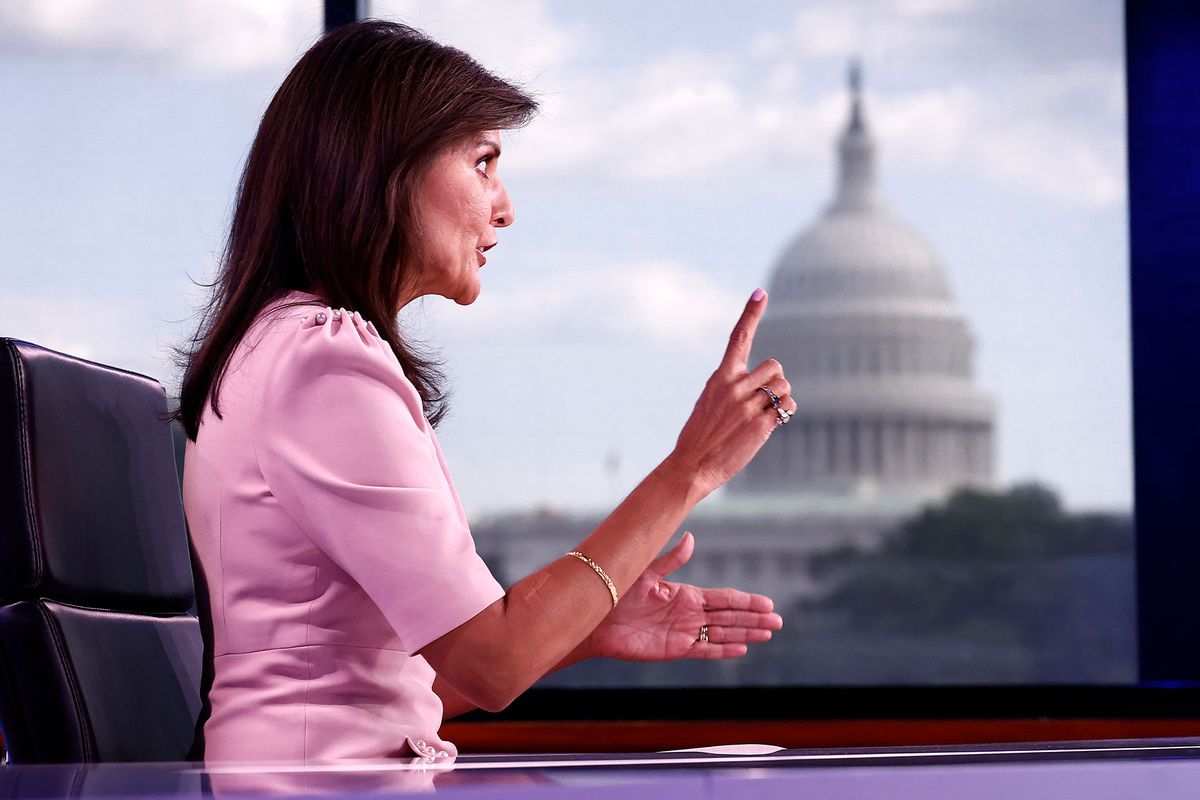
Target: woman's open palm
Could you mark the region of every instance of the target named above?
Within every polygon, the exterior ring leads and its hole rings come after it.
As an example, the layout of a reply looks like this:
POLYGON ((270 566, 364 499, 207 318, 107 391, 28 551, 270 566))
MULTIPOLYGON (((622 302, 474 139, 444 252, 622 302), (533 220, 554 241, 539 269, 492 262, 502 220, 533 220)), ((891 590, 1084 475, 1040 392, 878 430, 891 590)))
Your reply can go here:
POLYGON ((688 562, 694 551, 694 536, 686 532, 677 545, 650 565, 591 635, 592 648, 597 655, 631 661, 660 661, 684 658, 724 658, 745 655, 748 643, 769 641, 773 631, 782 628, 782 617, 772 612, 773 604, 769 597, 728 588, 713 589, 666 581, 664 577, 688 562), (707 641, 701 641, 701 626, 707 626, 707 641))

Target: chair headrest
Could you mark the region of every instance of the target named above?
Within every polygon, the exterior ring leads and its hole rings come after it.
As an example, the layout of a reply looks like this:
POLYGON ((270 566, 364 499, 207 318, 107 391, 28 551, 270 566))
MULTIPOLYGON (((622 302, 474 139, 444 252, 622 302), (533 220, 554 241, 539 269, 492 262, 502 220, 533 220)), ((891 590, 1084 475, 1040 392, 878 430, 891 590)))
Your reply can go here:
POLYGON ((0 602, 40 597, 79 605, 155 613, 183 612, 189 608, 195 594, 164 389, 154 379, 69 356, 22 341, 0 338, 0 577, 0 602))

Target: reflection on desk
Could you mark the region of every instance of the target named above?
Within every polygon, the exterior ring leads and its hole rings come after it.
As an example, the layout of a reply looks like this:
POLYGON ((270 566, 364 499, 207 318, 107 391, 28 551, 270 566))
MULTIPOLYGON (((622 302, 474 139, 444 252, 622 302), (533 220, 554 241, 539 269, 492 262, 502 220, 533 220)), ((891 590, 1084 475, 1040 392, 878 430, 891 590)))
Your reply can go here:
POLYGON ((683 752, 607 755, 463 756, 452 762, 341 762, 334 764, 221 764, 207 768, 195 763, 10 766, 0 769, 0 799, 29 800, 44 798, 197 798, 264 796, 369 796, 435 792, 444 797, 498 798, 533 798, 612 799, 617 791, 622 800, 663 800, 670 797, 734 800, 835 796, 905 798, 938 796, 983 798, 1088 798, 1146 795, 1165 800, 1194 797, 1200 781, 1200 739, 1185 739, 963 746, 778 751, 773 753, 683 752))

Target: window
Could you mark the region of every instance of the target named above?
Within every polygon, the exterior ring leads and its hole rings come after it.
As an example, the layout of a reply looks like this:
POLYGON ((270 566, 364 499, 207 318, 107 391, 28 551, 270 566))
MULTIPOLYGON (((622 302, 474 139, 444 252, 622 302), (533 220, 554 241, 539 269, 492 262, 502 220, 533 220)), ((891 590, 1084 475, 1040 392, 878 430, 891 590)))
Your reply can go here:
MULTIPOLYGON (((759 284, 773 292, 755 359, 777 357, 787 366, 803 411, 730 486, 703 504, 685 526, 697 533, 699 556, 680 576, 698 582, 721 581, 773 595, 786 615, 785 631, 738 663, 672 672, 629 664, 616 667, 624 685, 734 685, 1018 683, 1132 683, 1137 679, 1132 482, 1121 5, 1077 3, 992 7, 858 3, 757 4, 750 10, 717 5, 533 4, 501 11, 488 5, 375 2, 370 13, 412 22, 528 84, 546 100, 542 118, 506 139, 503 170, 518 213, 487 268, 482 296, 471 310, 429 300, 415 319, 444 350, 455 382, 455 411, 440 433, 483 552, 500 561, 522 525, 488 528, 487 513, 499 507, 528 515, 543 505, 562 510, 561 542, 577 541, 667 452, 749 291, 759 284), (822 568, 813 583, 753 567, 782 550, 822 568), (828 449, 805 458, 805 430, 827 430, 828 449), (807 368, 811 332, 820 331, 825 368, 807 368), (705 547, 731 553, 727 570, 714 575, 705 547), (901 345, 912 356, 885 371, 878 358, 901 345), (530 386, 555 386, 554 401, 530 405, 530 386), (620 453, 619 489, 604 468, 612 452, 620 453), (522 478, 496 486, 496 471, 522 478)), ((549 679, 553 686, 613 685, 613 664, 584 664, 549 679)), ((557 554, 549 549, 522 566, 531 570, 557 554)))
MULTIPOLYGON (((737 685, 1027 683, 1130 684, 1137 679, 1132 496, 1121 4, 1066 3, 972 12, 925 3, 920 13, 869 3, 755 4, 752 9, 694 5, 374 3, 370 13, 408 20, 541 93, 544 116, 506 139, 503 172, 519 214, 488 261, 482 298, 469 310, 430 299, 405 319, 413 331, 442 349, 455 385, 453 411, 440 434, 483 550, 510 583, 577 540, 669 449, 749 290, 769 283, 774 311, 809 302, 812 345, 785 362, 798 389, 834 398, 782 431, 748 473, 696 512, 699 552, 683 579, 726 582, 777 596, 788 621, 783 635, 737 664, 675 672, 620 665, 624 685, 737 685), (839 170, 838 144, 853 116, 847 62, 861 56, 860 110, 874 148, 877 192, 892 214, 884 219, 851 207, 826 217, 827 206, 855 198, 839 170), (888 416, 845 406, 865 396, 845 389, 869 367, 887 388, 888 416), (907 299, 894 325, 859 326, 857 316, 898 295, 907 299)), ((165 349, 191 330, 192 278, 207 279, 219 250, 238 173, 260 111, 289 66, 321 27, 320 3, 294 2, 264 11, 230 0, 113 20, 79 6, 62 28, 42 11, 0 12, 10 42, 1 76, 14 123, 0 127, 8 185, 0 225, 4 332, 177 383, 165 349)), ((551 678, 551 686, 591 686, 609 666, 584 665, 551 678)), ((785 316, 761 340, 789 346, 785 316)))
POLYGON ((264 5, 243 0, 142 4, 129 8, 70 0, 0 6, 0 87, 5 98, 4 124, 0 126, 4 187, 0 195, 0 314, 4 334, 153 376, 173 392, 179 383, 169 350, 194 329, 193 311, 203 295, 191 280, 209 280, 220 251, 241 166, 265 105, 293 61, 322 30, 323 10, 320 0, 288 0, 264 5))

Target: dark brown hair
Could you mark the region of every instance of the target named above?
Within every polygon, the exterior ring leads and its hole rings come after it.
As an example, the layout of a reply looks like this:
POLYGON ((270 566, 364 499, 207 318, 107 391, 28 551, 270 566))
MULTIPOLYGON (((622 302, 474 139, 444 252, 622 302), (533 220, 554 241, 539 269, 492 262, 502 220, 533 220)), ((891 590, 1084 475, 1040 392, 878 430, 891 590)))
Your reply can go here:
POLYGON ((401 337, 396 321, 399 299, 417 262, 415 192, 432 161, 443 148, 486 130, 515 128, 525 124, 536 111, 536 102, 519 88, 495 76, 458 49, 439 44, 413 28, 397 23, 372 20, 349 24, 324 35, 294 66, 265 111, 245 166, 222 263, 194 337, 179 352, 184 374, 176 417, 194 441, 206 402, 220 416, 218 396, 229 358, 260 310, 290 290, 316 291, 332 306, 355 310, 374 322, 423 400, 425 416, 435 425, 446 412, 438 364, 418 354, 401 337))

